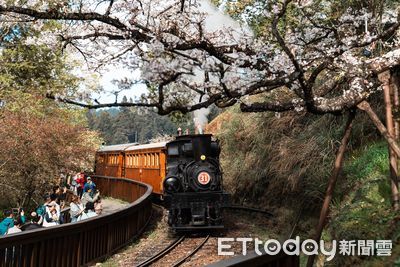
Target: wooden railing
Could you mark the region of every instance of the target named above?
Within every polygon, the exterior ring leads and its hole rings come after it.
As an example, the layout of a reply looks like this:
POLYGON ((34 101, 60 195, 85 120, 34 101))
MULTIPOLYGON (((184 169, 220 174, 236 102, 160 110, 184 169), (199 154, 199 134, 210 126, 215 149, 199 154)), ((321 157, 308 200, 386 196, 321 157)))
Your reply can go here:
POLYGON ((131 203, 126 207, 110 214, 94 217, 83 221, 9 235, 0 238, 0 266, 82 266, 102 260, 131 241, 143 231, 151 216, 151 186, 131 180, 98 176, 92 176, 102 195, 120 199, 131 203))

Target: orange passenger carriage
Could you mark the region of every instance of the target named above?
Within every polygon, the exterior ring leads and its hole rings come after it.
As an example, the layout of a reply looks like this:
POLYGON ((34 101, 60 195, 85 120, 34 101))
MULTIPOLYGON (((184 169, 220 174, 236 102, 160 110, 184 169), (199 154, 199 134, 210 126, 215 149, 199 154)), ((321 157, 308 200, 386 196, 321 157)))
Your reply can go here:
POLYGON ((136 143, 132 143, 116 145, 104 146, 99 149, 96 154, 96 158, 95 171, 96 175, 118 177, 130 179, 142 182, 151 185, 155 194, 162 194, 162 184, 165 177, 165 168, 166 164, 165 155, 166 142, 161 142, 151 144, 139 145, 136 143))

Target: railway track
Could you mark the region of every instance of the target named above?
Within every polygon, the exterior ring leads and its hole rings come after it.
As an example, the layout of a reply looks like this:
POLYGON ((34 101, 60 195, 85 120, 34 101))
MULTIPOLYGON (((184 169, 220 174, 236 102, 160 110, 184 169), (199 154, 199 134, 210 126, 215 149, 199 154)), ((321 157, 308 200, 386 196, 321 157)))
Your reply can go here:
MULTIPOLYGON (((171 240, 165 240, 163 244, 168 243, 167 247, 163 247, 159 245, 153 247, 153 250, 147 250, 150 252, 159 251, 155 254, 150 256, 146 259, 135 265, 139 267, 166 265, 170 266, 177 267, 182 265, 195 255, 210 239, 210 234, 202 238, 196 237, 190 237, 186 235, 183 235, 171 240), (177 255, 178 255, 185 255, 177 260, 177 255)), ((253 208, 252 207, 238 206, 229 206, 228 209, 235 210, 241 210, 256 213, 266 214, 269 218, 273 216, 271 212, 264 210, 253 208)), ((158 204, 153 203, 153 209, 164 211, 164 207, 158 204)))
POLYGON ((270 212, 266 210, 259 209, 250 207, 236 205, 232 205, 232 206, 227 207, 224 209, 239 210, 243 210, 245 211, 259 213, 267 215, 269 217, 273 217, 274 215, 270 212))
POLYGON ((137 267, 144 267, 149 266, 157 261, 166 255, 178 245, 185 239, 185 236, 180 236, 182 237, 177 238, 166 247, 160 251, 156 254, 152 256, 146 260, 138 264, 137 267))
MULTIPOLYGON (((140 267, 144 267, 149 266, 153 264, 157 264, 160 259, 165 257, 171 253, 181 244, 183 245, 185 250, 190 252, 188 254, 186 251, 186 255, 173 263, 169 265, 175 267, 180 266, 192 257, 195 253, 201 249, 208 240, 210 236, 208 235, 198 244, 193 248, 186 250, 186 248, 191 246, 193 242, 193 238, 184 235, 179 237, 174 240, 166 247, 158 252, 154 255, 142 262, 135 266, 140 267)), ((183 254, 184 253, 177 253, 173 257, 183 254)))
POLYGON ((179 260, 172 265, 173 267, 177 267, 183 264, 184 263, 194 255, 197 251, 201 249, 208 240, 210 236, 211 235, 207 235, 201 243, 193 249, 190 253, 179 260))

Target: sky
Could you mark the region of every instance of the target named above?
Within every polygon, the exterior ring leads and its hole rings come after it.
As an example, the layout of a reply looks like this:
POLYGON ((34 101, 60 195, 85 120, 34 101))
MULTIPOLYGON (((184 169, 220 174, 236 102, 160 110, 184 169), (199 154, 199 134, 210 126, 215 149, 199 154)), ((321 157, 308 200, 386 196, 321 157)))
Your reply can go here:
MULTIPOLYGON (((118 87, 111 82, 114 80, 118 80, 123 79, 127 77, 135 79, 140 79, 140 70, 136 70, 132 72, 133 71, 129 69, 117 68, 113 68, 112 70, 108 70, 104 71, 100 76, 99 82, 106 92, 99 94, 94 97, 101 103, 110 103, 115 101, 115 95, 109 92, 118 91, 118 87)), ((133 87, 132 90, 129 90, 121 92, 118 98, 118 101, 121 101, 124 95, 129 99, 130 98, 134 99, 134 98, 139 96, 147 92, 146 86, 143 84, 138 84, 133 87)))

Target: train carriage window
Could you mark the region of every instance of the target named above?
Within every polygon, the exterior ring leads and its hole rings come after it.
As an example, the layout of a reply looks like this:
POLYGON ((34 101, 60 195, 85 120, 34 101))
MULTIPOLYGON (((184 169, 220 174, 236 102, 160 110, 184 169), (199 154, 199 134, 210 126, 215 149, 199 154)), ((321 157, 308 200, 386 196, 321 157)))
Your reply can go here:
POLYGON ((159 164, 159 155, 157 152, 155 155, 155 166, 157 166, 158 168, 159 164))
POLYGON ((151 166, 154 166, 154 155, 152 152, 151 157, 151 166))

